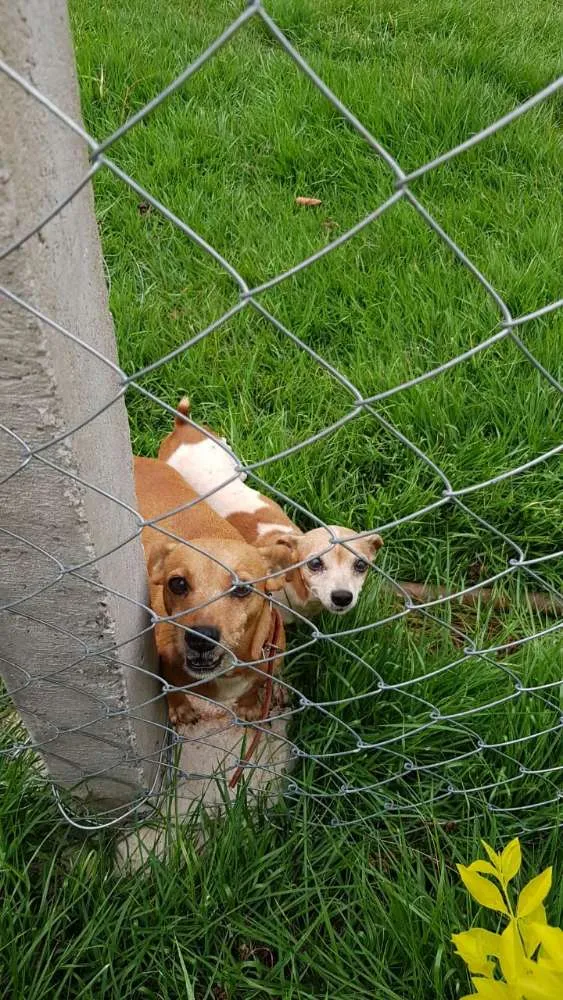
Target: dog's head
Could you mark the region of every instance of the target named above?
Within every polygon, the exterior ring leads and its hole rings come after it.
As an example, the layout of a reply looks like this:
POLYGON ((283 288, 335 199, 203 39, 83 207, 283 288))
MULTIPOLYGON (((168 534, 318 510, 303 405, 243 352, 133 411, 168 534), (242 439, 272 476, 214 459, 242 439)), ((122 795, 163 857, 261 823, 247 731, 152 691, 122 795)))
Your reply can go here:
POLYGON ((283 571, 295 558, 295 543, 293 539, 284 539, 262 548, 253 547, 241 540, 202 538, 191 541, 189 545, 164 540, 152 548, 148 556, 148 571, 151 587, 162 587, 162 599, 167 615, 173 616, 174 625, 168 631, 178 660, 192 678, 209 680, 233 666, 236 660, 247 661, 261 660, 263 648, 270 630, 272 612, 266 595, 282 588, 284 581, 283 571), (248 581, 260 581, 250 586, 248 581))
POLYGON ((324 528, 313 529, 297 538, 297 557, 295 561, 305 564, 289 572, 288 577, 300 603, 304 606, 311 601, 320 603, 324 609, 337 614, 343 614, 351 610, 357 603, 370 564, 383 544, 381 537, 374 532, 359 538, 354 538, 355 533, 349 529, 338 526, 330 526, 328 531, 324 528), (344 541, 355 539, 348 543, 349 547, 331 542, 331 536, 344 541))

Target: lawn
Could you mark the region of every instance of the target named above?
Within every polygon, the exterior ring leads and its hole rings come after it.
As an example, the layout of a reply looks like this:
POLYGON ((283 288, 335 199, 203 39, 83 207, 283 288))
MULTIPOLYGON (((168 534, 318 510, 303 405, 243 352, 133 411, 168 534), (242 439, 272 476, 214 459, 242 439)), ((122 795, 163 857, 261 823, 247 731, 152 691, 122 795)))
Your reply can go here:
MULTIPOLYGON (((460 887, 454 864, 477 856, 482 835, 499 845, 515 832, 524 836, 531 873, 556 863, 550 914, 556 924, 563 913, 561 858, 557 848, 561 644, 556 633, 519 643, 554 620, 531 609, 524 593, 556 584, 560 567, 552 560, 535 566, 539 579, 521 573, 497 581, 496 593, 511 600, 509 612, 445 605, 352 634, 350 630, 391 616, 399 609, 383 575, 374 574, 356 613, 338 622, 323 618, 321 629, 344 634, 286 658, 286 676, 311 702, 331 703, 325 714, 312 705, 294 716, 291 738, 315 759, 297 768, 295 798, 269 815, 250 814, 241 798, 201 858, 186 841, 172 863, 123 880, 112 874, 110 839, 89 839, 72 869, 65 858, 76 842, 26 758, 2 762, 0 980, 13 998, 278 998, 453 999, 469 991, 467 977, 448 940, 477 914, 460 887), (476 649, 504 647, 485 657, 462 658, 471 641, 476 649), (517 687, 551 688, 518 695, 517 687)), ((464 497, 465 509, 450 503, 414 516, 441 497, 444 481, 388 425, 430 458, 456 489, 486 481, 553 449, 561 439, 560 396, 510 339, 505 339, 433 379, 388 397, 323 439, 258 470, 267 483, 328 523, 387 529, 379 565, 391 578, 463 588, 503 571, 518 546, 533 559, 562 549, 561 465, 557 457, 464 497)), ((300 72, 258 21, 252 19, 202 71, 110 149, 111 159, 215 247, 253 287, 290 268, 346 231, 393 193, 393 174, 300 72), (296 206, 298 195, 321 199, 315 209, 296 206)), ((556 3, 404 0, 270 0, 267 9, 313 68, 408 172, 491 123, 557 77, 561 20, 556 3)), ((441 365, 499 330, 499 312, 481 286, 404 200, 326 257, 259 296, 266 310, 369 397, 441 365)), ((412 183, 415 194, 503 297, 515 317, 559 298, 561 218, 556 98, 551 98, 490 139, 412 183)), ((351 394, 310 356, 249 306, 198 344, 140 378, 142 386, 172 406, 188 391, 197 417, 224 433, 247 462, 259 462, 313 436, 351 411, 351 394)), ((121 363, 129 374, 152 364, 213 322, 238 301, 237 286, 221 267, 111 173, 97 174, 95 195, 121 363)), ((105 137, 169 83, 244 7, 242 0, 70 1, 84 119, 95 138, 105 137)), ((171 419, 162 409, 131 389, 127 401, 135 452, 154 455, 171 419)), ((561 318, 555 313, 521 327, 523 343, 555 379, 561 366, 561 318)), ((309 637, 304 626, 290 634, 294 650, 309 637)))

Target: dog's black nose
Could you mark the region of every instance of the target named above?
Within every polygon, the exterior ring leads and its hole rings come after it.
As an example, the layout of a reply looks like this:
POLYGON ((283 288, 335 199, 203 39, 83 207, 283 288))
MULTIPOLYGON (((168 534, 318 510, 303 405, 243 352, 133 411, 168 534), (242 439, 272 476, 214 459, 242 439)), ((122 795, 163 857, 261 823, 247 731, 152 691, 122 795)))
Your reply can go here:
POLYGON ((216 645, 220 638, 220 630, 212 626, 199 626, 192 628, 190 632, 186 632, 185 637, 186 644, 193 650, 199 653, 209 652, 215 649, 216 645))
POLYGON ((331 592, 331 601, 336 607, 343 608, 348 607, 351 603, 353 599, 353 593, 347 590, 336 590, 331 592))

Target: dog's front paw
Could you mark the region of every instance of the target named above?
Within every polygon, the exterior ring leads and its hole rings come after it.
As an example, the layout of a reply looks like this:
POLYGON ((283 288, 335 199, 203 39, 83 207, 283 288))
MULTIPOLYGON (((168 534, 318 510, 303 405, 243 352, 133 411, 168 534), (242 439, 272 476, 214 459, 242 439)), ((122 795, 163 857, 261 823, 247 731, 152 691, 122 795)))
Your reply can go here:
POLYGON ((257 688, 238 699, 234 707, 236 714, 240 719, 251 722, 256 721, 262 718, 264 706, 263 703, 263 690, 257 688))
POLYGON ((265 713, 265 687, 261 686, 256 688, 239 698, 235 706, 235 710, 239 718, 251 722, 267 719, 282 714, 288 704, 287 689, 274 681, 272 693, 268 710, 265 713))
POLYGON ((289 706, 289 693, 286 687, 274 681, 273 688, 272 699, 271 714, 275 715, 280 714, 289 706))
POLYGON ((194 725, 198 720, 198 716, 189 700, 186 696, 170 695, 168 698, 168 703, 169 719, 173 726, 182 725, 194 725))

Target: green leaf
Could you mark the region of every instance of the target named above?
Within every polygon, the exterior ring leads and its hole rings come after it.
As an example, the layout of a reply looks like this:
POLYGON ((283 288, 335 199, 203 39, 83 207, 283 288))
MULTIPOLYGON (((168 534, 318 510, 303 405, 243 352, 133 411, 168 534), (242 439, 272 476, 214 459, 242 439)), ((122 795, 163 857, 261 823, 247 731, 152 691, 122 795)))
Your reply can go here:
POLYGON ((521 850, 518 838, 514 838, 506 847, 503 851, 500 860, 501 870, 505 883, 508 883, 519 871, 521 864, 521 850))
POLYGON ((524 917, 528 916, 542 904, 551 887, 552 879, 552 868, 549 867, 529 882, 522 890, 519 897, 517 912, 517 917, 524 917))
POLYGON ((500 872, 501 866, 500 855, 495 852, 493 848, 485 841, 481 839, 481 842, 485 850, 488 855, 490 860, 495 868, 500 872))
POLYGON ((480 928, 474 928, 468 931, 452 935, 452 940, 457 952, 466 964, 470 972, 492 978, 495 968, 495 963, 488 960, 489 955, 497 957, 502 950, 501 936, 480 928))
POLYGON ((486 879, 480 875, 466 867, 458 864, 457 867, 461 878, 464 884, 471 895, 479 904, 500 913, 507 914, 507 908, 503 900, 499 889, 486 879))

